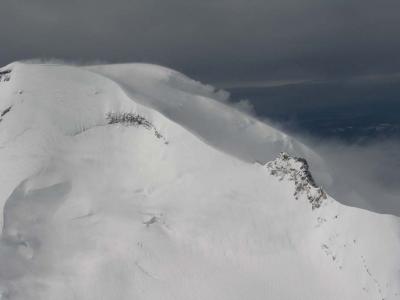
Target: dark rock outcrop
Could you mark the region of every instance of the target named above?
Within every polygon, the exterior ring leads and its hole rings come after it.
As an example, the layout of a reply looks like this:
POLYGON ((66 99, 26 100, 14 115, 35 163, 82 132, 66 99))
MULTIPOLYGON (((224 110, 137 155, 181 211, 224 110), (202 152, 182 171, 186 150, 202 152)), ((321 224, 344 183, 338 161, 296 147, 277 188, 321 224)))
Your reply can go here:
POLYGON ((107 121, 108 119, 108 124, 120 124, 128 126, 142 126, 149 130, 152 130, 157 138, 165 140, 162 134, 157 130, 153 124, 149 122, 146 118, 138 114, 132 113, 109 113, 106 115, 107 121))
POLYGON ((282 152, 277 159, 266 164, 266 168, 270 171, 270 174, 277 177, 281 180, 286 179, 294 182, 295 186, 295 190, 294 195, 297 200, 301 195, 305 195, 311 204, 313 210, 320 207, 323 201, 327 196, 321 187, 318 187, 315 182, 309 169, 308 162, 303 158, 293 157, 286 153, 282 152))
POLYGON ((11 111, 12 106, 10 106, 5 109, 1 111, 0 112, 0 122, 2 121, 4 116, 11 111))
POLYGON ((10 81, 11 77, 11 70, 2 70, 4 71, 0 71, 0 82, 5 82, 10 81))

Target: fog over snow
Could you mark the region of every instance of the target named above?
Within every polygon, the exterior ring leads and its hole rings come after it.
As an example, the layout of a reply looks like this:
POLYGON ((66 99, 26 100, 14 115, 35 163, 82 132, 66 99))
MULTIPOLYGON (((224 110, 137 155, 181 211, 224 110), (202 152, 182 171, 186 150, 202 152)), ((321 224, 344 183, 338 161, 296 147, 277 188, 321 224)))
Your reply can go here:
MULTIPOLYGON (((330 193, 343 203, 351 205, 381 213, 387 213, 400 216, 400 187, 397 182, 400 175, 400 139, 399 135, 386 136, 384 132, 371 136, 359 135, 355 134, 351 137, 354 141, 347 141, 343 136, 346 132, 324 136, 324 132, 316 134, 318 123, 314 125, 316 129, 312 132, 298 125, 292 126, 289 130, 284 123, 263 117, 262 112, 258 111, 250 101, 245 99, 233 102, 230 98, 226 103, 272 126, 290 134, 310 147, 323 159, 326 167, 329 171, 330 176, 318 178, 330 193)), ((304 104, 303 110, 310 110, 309 116, 313 114, 313 105, 319 101, 325 101, 321 99, 304 104)), ((264 109, 274 114, 275 105, 268 104, 268 97, 266 97, 264 109)), ((344 113, 353 113, 345 108, 344 113)), ((381 107, 385 110, 385 103, 381 107)), ((356 107, 349 105, 349 109, 356 107)), ((331 125, 332 130, 337 127, 331 125)), ((314 114, 318 119, 318 113, 314 114)), ((326 119, 327 123, 332 119, 326 119)), ((323 115, 320 120, 324 121, 323 115)), ((326 107, 324 103, 320 106, 326 107)), ((281 107, 280 112, 285 108, 281 107)), ((393 116, 397 111, 393 111, 393 116)), ((287 111, 287 115, 292 114, 287 111)))

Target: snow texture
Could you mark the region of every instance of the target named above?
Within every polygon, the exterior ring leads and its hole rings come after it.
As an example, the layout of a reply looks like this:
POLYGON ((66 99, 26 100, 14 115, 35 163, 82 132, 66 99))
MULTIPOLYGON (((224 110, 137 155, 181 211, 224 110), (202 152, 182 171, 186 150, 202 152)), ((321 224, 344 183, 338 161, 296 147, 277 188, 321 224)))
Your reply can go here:
POLYGON ((136 64, 79 67, 55 65, 14 63, 1 69, 0 94, 0 205, 1 209, 0 270, 0 299, 33 300, 166 299, 292 299, 364 299, 379 300, 400 299, 400 223, 398 218, 342 205, 325 193, 313 180, 324 174, 323 163, 313 151, 285 134, 222 103, 227 94, 196 82, 177 72, 156 65, 136 64))

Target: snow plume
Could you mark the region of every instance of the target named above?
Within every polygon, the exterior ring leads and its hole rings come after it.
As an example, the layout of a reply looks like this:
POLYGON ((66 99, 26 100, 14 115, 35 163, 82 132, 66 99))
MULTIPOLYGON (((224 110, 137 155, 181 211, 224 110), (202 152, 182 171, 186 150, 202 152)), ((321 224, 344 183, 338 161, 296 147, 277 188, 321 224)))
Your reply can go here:
POLYGON ((251 116, 256 117, 256 114, 254 106, 248 99, 242 99, 237 102, 233 102, 230 100, 230 96, 229 92, 226 92, 227 97, 223 99, 219 99, 219 101, 220 101, 230 106, 231 106, 240 111, 251 116))

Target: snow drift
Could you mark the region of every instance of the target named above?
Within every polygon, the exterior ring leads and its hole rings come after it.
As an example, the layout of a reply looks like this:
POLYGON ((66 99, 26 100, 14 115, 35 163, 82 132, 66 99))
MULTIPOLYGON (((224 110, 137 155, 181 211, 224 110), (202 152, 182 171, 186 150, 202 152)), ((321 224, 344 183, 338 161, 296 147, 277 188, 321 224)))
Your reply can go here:
POLYGON ((177 72, 153 65, 135 64, 82 67, 13 63, 0 71, 7 80, 0 80, 0 199, 2 232, 0 244, 0 299, 275 299, 400 299, 400 261, 399 218, 341 205, 324 192, 314 180, 304 157, 311 161, 312 172, 323 164, 313 151, 281 132, 219 102, 226 94, 192 80, 177 72))

